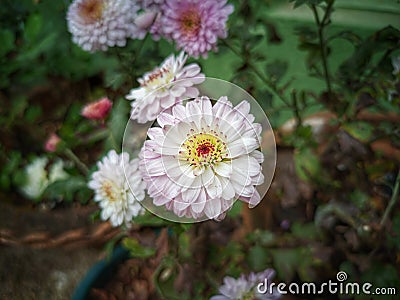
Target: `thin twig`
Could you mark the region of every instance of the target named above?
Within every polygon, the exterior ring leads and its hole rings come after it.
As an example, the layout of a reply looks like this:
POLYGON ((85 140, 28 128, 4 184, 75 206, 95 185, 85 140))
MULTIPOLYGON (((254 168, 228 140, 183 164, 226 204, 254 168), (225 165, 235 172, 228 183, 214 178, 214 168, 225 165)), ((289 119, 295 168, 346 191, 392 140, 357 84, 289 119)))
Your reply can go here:
MULTIPOLYGON (((283 103, 289 107, 291 107, 290 102, 285 99, 277 89, 275 86, 275 84, 266 77, 251 61, 248 61, 247 64, 266 86, 269 92, 278 97, 283 103)), ((225 46, 228 48, 236 55, 240 58, 243 59, 242 54, 234 47, 228 42, 226 40, 222 40, 225 46)))
POLYGON ((81 172, 83 175, 87 176, 89 172, 89 170, 87 166, 69 149, 68 148, 64 150, 64 154, 71 160, 75 163, 77 167, 81 172))
POLYGON ((390 214, 399 198, 400 184, 400 168, 399 170, 396 179, 392 195, 387 207, 386 208, 383 216, 380 223, 381 226, 384 226, 390 214))
POLYGON ((329 2, 322 19, 321 21, 317 10, 316 5, 311 5, 312 13, 313 11, 315 21, 318 27, 318 33, 319 45, 321 53, 322 64, 323 64, 324 75, 327 87, 328 93, 328 98, 330 99, 332 95, 332 89, 327 59, 327 48, 325 45, 324 31, 325 27, 329 23, 328 21, 334 1, 330 1, 332 2, 329 2))

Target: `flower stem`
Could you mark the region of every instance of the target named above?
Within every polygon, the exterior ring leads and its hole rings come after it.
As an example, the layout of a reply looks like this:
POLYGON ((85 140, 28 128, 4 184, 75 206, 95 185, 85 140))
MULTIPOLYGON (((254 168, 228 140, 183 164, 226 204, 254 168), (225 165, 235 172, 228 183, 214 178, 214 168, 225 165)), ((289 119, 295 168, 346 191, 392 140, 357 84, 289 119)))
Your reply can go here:
POLYGON ((400 186, 400 168, 399 170, 396 179, 392 195, 388 205, 386 208, 383 216, 380 223, 381 226, 384 226, 390 214, 399 198, 400 186))
MULTIPOLYGON (((291 107, 290 102, 285 99, 276 87, 276 85, 263 74, 251 61, 248 61, 247 64, 252 70, 266 86, 269 91, 270 92, 274 95, 278 97, 283 103, 289 107, 291 107)), ((226 40, 222 40, 225 46, 228 48, 236 55, 240 58, 242 58, 242 56, 240 52, 236 49, 228 42, 226 40)))
POLYGON ((83 175, 87 176, 89 172, 89 170, 88 168, 69 148, 64 149, 64 153, 70 160, 74 162, 83 175))
POLYGON ((316 23, 318 27, 318 37, 321 56, 326 84, 327 86, 328 96, 329 100, 332 96, 332 91, 331 80, 330 78, 327 57, 327 48, 325 44, 324 29, 329 23, 329 17, 331 13, 334 1, 329 1, 322 20, 321 21, 315 4, 312 4, 311 7, 314 17, 316 23))

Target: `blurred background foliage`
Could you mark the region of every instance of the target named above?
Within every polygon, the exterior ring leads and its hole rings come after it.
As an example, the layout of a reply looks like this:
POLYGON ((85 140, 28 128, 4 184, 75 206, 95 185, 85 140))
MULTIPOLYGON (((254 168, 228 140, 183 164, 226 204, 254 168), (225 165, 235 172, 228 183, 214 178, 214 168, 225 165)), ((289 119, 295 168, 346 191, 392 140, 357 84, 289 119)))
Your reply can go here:
MULTIPOLYGON (((197 61, 206 75, 234 82, 252 94, 265 110, 276 133, 278 148, 278 166, 275 186, 251 217, 252 223, 246 228, 246 208, 236 204, 228 219, 220 224, 180 230, 176 237, 181 249, 160 263, 157 272, 164 279, 156 281, 158 290, 172 297, 177 297, 174 283, 182 271, 182 265, 194 262, 191 253, 204 251, 205 270, 194 277, 198 284, 192 292, 196 299, 215 293, 216 289, 209 289, 225 275, 237 276, 244 271, 259 271, 273 266, 280 281, 322 281, 333 278, 338 270, 345 270, 353 281, 368 282, 381 287, 400 286, 400 212, 398 203, 400 147, 400 62, 396 67, 393 62, 400 54, 400 1, 363 1, 303 0, 281 1, 232 0, 236 10, 229 18, 229 38, 220 41, 219 51, 197 61), (210 242, 206 250, 193 240, 200 237, 210 242)), ((73 43, 67 30, 65 14, 70 1, 36 0, 4 0, 0 9, 0 175, 1 201, 26 205, 21 188, 27 180, 26 167, 40 157, 47 157, 44 177, 60 158, 63 162, 62 170, 68 175, 52 182, 48 177, 44 191, 32 202, 45 204, 47 208, 74 203, 88 204, 92 195, 86 187, 86 175, 79 170, 75 155, 92 170, 100 156, 113 147, 119 150, 129 111, 129 103, 124 98, 130 89, 138 85, 136 79, 157 65, 176 49, 166 41, 154 42, 149 36, 142 41, 132 39, 126 47, 92 54, 85 52, 73 43), (106 124, 89 122, 80 116, 82 105, 106 95, 114 101, 113 110, 106 124), (51 132, 56 132, 73 153, 64 149, 57 153, 44 153, 43 144, 51 132)), ((142 249, 137 242, 125 241, 127 248, 146 257, 154 254, 153 249, 142 249)))

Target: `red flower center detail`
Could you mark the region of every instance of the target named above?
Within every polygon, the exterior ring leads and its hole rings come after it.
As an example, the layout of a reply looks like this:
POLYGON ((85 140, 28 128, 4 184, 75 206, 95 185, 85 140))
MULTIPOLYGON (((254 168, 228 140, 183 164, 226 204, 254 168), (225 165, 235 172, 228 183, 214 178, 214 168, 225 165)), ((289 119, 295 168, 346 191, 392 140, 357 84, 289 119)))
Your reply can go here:
POLYGON ((205 143, 199 145, 196 149, 198 157, 202 156, 206 156, 207 155, 215 150, 215 146, 209 142, 207 141, 203 142, 205 143))

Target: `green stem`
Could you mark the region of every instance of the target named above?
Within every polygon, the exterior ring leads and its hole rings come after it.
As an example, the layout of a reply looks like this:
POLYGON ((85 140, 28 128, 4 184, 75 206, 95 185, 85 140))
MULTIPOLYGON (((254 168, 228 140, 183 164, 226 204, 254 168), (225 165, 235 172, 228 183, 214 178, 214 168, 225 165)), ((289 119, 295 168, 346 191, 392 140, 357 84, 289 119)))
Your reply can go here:
POLYGON ((80 139, 78 144, 90 144, 104 139, 109 136, 109 134, 108 129, 100 129, 96 131, 95 131, 91 134, 86 136, 81 139, 80 139))
POLYGON ((110 127, 108 127, 108 133, 112 144, 114 149, 116 150, 120 150, 122 147, 123 146, 119 147, 118 145, 115 137, 110 127))
MULTIPOLYGON (((267 78, 251 61, 248 61, 247 64, 260 79, 266 86, 269 92, 278 97, 283 103, 289 107, 291 107, 290 102, 285 99, 277 89, 274 83, 267 78)), ((225 46, 228 48, 236 55, 240 58, 243 59, 241 53, 236 49, 228 42, 226 40, 222 40, 225 46)))
POLYGON ((329 18, 333 5, 334 1, 330 1, 326 9, 322 20, 320 20, 316 5, 311 5, 311 7, 314 17, 316 23, 318 27, 318 33, 319 45, 321 53, 321 57, 323 66, 324 75, 327 87, 328 94, 329 100, 332 96, 332 91, 331 80, 330 78, 327 57, 327 48, 325 45, 324 29, 329 22, 329 18))
POLYGON ((64 153, 67 157, 68 158, 75 163, 77 167, 81 172, 83 175, 87 176, 89 172, 89 170, 88 168, 69 148, 64 149, 64 153))
POLYGON ((381 226, 384 226, 390 214, 399 198, 400 184, 400 168, 399 170, 396 179, 393 192, 391 198, 387 207, 386 208, 383 216, 380 223, 381 226))

